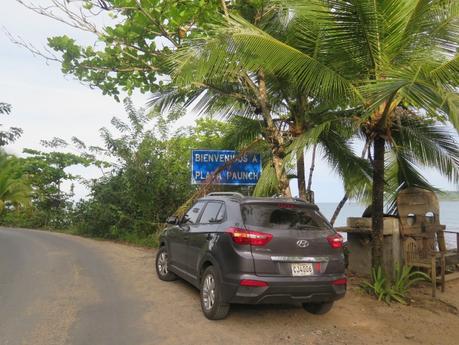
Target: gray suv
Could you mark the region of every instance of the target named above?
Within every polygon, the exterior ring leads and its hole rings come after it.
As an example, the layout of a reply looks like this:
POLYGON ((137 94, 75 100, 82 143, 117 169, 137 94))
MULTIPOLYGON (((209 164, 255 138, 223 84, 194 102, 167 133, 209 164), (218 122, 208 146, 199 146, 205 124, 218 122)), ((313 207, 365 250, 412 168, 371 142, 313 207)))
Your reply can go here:
POLYGON ((345 263, 343 249, 343 239, 332 227, 315 206, 299 199, 289 198, 261 198, 245 197, 238 193, 211 193, 196 202, 181 220, 171 216, 168 220, 168 226, 160 236, 160 245, 156 259, 156 270, 160 280, 171 281, 179 277, 188 281, 199 289, 202 309, 205 316, 213 320, 225 318, 232 303, 248 304, 269 303, 301 303, 306 310, 315 314, 323 314, 330 310, 334 301, 344 296, 346 291, 345 263))

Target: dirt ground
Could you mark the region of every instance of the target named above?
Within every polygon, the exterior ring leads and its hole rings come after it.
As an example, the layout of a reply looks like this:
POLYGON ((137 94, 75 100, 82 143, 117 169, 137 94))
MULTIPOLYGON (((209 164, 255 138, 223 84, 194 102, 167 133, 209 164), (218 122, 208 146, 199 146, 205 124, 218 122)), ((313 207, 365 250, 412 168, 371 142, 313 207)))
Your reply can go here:
POLYGON ((356 278, 351 278, 347 296, 338 302, 328 314, 320 316, 309 314, 300 307, 287 305, 233 306, 227 319, 220 321, 209 321, 202 315, 198 291, 184 281, 162 282, 156 278, 154 267, 154 251, 110 242, 97 241, 73 236, 36 231, 0 229, 0 312, 0 345, 31 344, 133 345, 218 344, 312 344, 363 344, 420 344, 459 345, 459 281, 449 283, 444 294, 438 292, 439 299, 431 299, 429 286, 414 289, 411 304, 407 306, 396 304, 388 305, 378 302, 361 291, 356 278))
POLYGON ((430 285, 413 289, 411 305, 387 304, 378 302, 361 291, 357 278, 350 278, 350 286, 345 298, 337 302, 331 312, 322 316, 311 315, 300 307, 292 306, 233 306, 228 318, 218 322, 206 320, 201 313, 198 292, 192 286, 181 280, 170 283, 159 281, 154 274, 154 251, 124 246, 106 242, 97 244, 103 247, 118 265, 120 274, 129 275, 128 279, 137 293, 144 296, 145 300, 152 308, 145 313, 144 319, 161 338, 160 344, 312 344, 422 344, 455 345, 459 344, 459 281, 451 282, 447 285, 445 293, 438 293, 438 299, 431 299, 430 294, 430 285))

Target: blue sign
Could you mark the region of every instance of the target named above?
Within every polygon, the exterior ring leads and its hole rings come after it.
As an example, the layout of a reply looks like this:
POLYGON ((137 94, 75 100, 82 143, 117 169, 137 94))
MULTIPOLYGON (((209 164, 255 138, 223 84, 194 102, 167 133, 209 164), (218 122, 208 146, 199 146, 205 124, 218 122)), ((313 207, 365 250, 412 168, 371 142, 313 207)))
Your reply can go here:
POLYGON ((222 171, 218 173, 212 183, 222 185, 256 185, 260 177, 262 169, 261 158, 260 154, 252 153, 248 153, 240 155, 237 151, 231 150, 192 150, 192 184, 203 184, 209 181, 213 173, 220 167, 227 165, 222 171))

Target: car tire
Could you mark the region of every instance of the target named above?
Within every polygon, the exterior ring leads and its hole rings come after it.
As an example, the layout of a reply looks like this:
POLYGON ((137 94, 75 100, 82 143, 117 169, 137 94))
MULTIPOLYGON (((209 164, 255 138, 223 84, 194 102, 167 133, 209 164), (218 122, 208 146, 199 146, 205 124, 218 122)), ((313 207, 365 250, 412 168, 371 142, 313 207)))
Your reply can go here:
POLYGON ((222 292, 221 281, 218 271, 212 266, 207 267, 202 275, 200 290, 201 307, 204 314, 208 319, 213 320, 217 320, 224 319, 228 314, 231 305, 222 302, 222 292))
POLYGON ((156 263, 155 263, 157 275, 160 280, 165 281, 172 281, 177 279, 177 276, 173 273, 169 271, 168 266, 168 258, 167 251, 166 247, 162 246, 164 247, 160 247, 157 253, 156 258, 156 263))
POLYGON ((322 303, 303 303, 303 308, 307 311, 311 313, 316 315, 320 315, 325 314, 330 311, 333 305, 333 302, 324 302, 322 303))

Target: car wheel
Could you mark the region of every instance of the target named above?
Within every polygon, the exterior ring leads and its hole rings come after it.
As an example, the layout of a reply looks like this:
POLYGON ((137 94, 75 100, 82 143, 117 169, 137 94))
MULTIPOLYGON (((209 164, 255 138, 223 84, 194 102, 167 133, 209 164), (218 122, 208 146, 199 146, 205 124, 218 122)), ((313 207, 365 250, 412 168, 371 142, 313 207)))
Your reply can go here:
POLYGON ((325 302, 321 303, 303 303, 303 308, 307 311, 313 314, 320 315, 324 314, 330 311, 333 305, 333 302, 325 302))
POLYGON ((157 253, 156 258, 156 271, 158 276, 160 280, 167 281, 172 281, 176 279, 177 277, 174 273, 170 272, 168 268, 168 256, 166 247, 162 246, 164 247, 160 247, 157 253))
POLYGON ((221 281, 217 271, 213 266, 209 266, 204 272, 202 276, 200 293, 202 310, 204 314, 208 319, 213 320, 217 320, 224 319, 227 315, 229 311, 230 305, 222 302, 222 298, 221 281))

